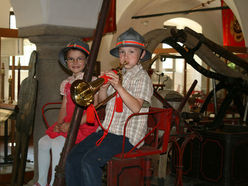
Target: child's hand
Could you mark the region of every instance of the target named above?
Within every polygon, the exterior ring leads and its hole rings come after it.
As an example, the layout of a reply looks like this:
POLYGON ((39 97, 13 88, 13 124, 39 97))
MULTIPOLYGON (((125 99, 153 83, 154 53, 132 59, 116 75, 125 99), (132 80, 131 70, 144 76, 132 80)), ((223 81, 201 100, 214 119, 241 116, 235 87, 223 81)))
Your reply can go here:
POLYGON ((118 89, 122 86, 121 83, 119 76, 112 71, 108 72, 105 74, 110 77, 109 82, 118 92, 118 89))
POLYGON ((54 130, 53 128, 54 132, 61 132, 60 129, 60 125, 61 127, 62 123, 57 123, 54 128, 54 130))
POLYGON ((65 133, 68 132, 70 124, 69 122, 63 122, 65 123, 61 124, 60 129, 60 131, 65 133))
MULTIPOLYGON (((108 82, 104 84, 99 88, 103 89, 107 89, 110 84, 108 80, 108 82)), ((106 75, 106 73, 105 72, 101 72, 99 78, 101 78, 101 77, 106 75)))

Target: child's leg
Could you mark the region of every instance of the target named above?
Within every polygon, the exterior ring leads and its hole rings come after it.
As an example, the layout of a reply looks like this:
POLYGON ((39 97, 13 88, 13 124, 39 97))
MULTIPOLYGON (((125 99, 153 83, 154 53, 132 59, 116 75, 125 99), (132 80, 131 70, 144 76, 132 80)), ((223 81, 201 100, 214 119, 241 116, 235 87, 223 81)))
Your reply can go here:
MULTIPOLYGON (((99 146, 93 149, 89 152, 83 156, 80 162, 82 175, 81 178, 81 184, 82 182, 84 186, 92 185, 97 186, 101 186, 102 184, 102 168, 112 157, 121 152, 122 148, 123 136, 120 136, 109 133, 99 146)), ((126 139, 125 144, 125 151, 126 151, 130 150, 133 146, 129 143, 128 139, 126 139)))
MULTIPOLYGON (((120 153, 122 149, 122 141, 123 137, 111 134, 108 134, 99 146, 96 146, 96 141, 101 137, 103 133, 101 132, 99 133, 94 133, 92 134, 73 148, 70 152, 67 158, 66 165, 66 181, 67 185, 76 185, 87 186, 89 185, 100 186, 102 185, 101 181, 102 175, 102 168, 106 163, 109 160, 116 154, 120 153)), ((133 147, 126 138, 125 145, 125 151, 129 150, 133 147)))
POLYGON ((93 133, 90 135, 78 144, 73 147, 69 153, 66 160, 65 172, 66 180, 66 185, 80 185, 84 186, 80 183, 81 177, 81 167, 80 162, 83 155, 92 148, 95 148, 96 145, 95 144, 97 140, 101 137, 103 133, 99 134, 100 133, 93 133))
POLYGON ((57 136, 59 137, 54 138, 51 144, 52 144, 52 172, 50 185, 52 185, 54 181, 55 175, 55 167, 57 166, 60 159, 60 155, 62 151, 65 141, 65 137, 61 136, 57 136))
POLYGON ((39 176, 38 183, 42 186, 46 186, 47 182, 48 171, 50 164, 50 153, 51 143, 52 139, 48 136, 46 135, 41 138, 40 139, 38 143, 38 164, 39 176))

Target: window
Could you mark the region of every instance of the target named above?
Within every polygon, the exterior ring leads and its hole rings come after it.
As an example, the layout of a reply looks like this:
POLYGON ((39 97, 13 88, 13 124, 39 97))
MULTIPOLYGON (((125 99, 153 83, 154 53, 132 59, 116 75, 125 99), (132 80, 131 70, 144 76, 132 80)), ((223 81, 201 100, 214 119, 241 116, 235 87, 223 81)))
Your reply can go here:
POLYGON ((16 18, 13 10, 11 7, 10 11, 9 20, 9 28, 12 29, 16 29, 16 18))
MULTIPOLYGON (((3 49, 6 48, 6 50, 4 50, 6 54, 5 55, 7 59, 5 63, 5 67, 6 71, 5 76, 6 76, 5 80, 5 89, 4 96, 5 94, 5 99, 9 99, 9 97, 13 97, 12 96, 10 92, 13 88, 14 90, 14 100, 17 101, 18 90, 19 86, 24 79, 28 76, 29 67, 28 67, 31 54, 33 50, 36 50, 36 46, 27 39, 19 38, 2 38, 2 45, 4 45, 3 49), (7 86, 11 84, 11 83, 15 86, 7 86), (7 79, 8 82, 6 82, 7 79)), ((16 20, 14 12, 12 8, 10 9, 9 18, 9 28, 12 29, 17 29, 16 26, 16 20)), ((3 53, 2 56, 3 58, 3 53)))

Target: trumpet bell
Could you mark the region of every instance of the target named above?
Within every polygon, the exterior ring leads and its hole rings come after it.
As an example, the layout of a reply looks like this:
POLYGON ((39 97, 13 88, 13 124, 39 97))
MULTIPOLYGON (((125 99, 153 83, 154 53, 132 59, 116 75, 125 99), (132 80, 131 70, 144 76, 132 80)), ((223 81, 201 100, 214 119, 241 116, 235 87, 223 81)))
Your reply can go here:
MULTIPOLYGON (((105 82, 105 80, 109 80, 107 79, 110 78, 105 75, 104 75, 99 78, 89 83, 83 80, 77 80, 72 83, 70 91, 72 100, 78 105, 83 107, 88 106, 94 101, 94 96, 95 94, 105 82)), ((119 75, 121 82, 122 80, 122 69, 127 62, 122 63, 120 66, 112 70, 118 75, 119 75)), ((115 94, 110 95, 108 98, 97 105, 96 107, 100 107, 102 105, 106 103, 106 101, 110 100, 115 94)))
POLYGON ((78 105, 81 106, 89 106, 94 100, 94 96, 104 82, 104 80, 103 78, 99 78, 89 83, 83 80, 77 80, 72 83, 70 91, 72 100, 78 105))

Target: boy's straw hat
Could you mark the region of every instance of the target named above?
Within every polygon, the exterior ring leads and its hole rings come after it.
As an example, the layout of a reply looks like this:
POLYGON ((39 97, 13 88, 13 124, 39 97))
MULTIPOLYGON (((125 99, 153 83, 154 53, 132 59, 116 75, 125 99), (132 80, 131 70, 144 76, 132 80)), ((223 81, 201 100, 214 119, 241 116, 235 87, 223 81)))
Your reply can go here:
POLYGON ((141 49, 146 51, 146 52, 145 56, 141 59, 141 62, 148 60, 151 58, 151 53, 147 50, 146 49, 144 44, 145 42, 144 38, 137 32, 132 28, 129 28, 128 30, 123 33, 118 37, 116 47, 110 50, 110 54, 114 56, 119 58, 119 47, 122 47, 129 46, 141 48, 141 49))
POLYGON ((67 66, 66 57, 67 57, 66 55, 68 51, 68 50, 73 49, 77 49, 83 52, 86 56, 87 57, 89 56, 90 52, 89 45, 86 43, 80 40, 73 40, 67 44, 67 46, 62 49, 61 50, 59 53, 59 60, 62 65, 66 68, 68 68, 67 66))

